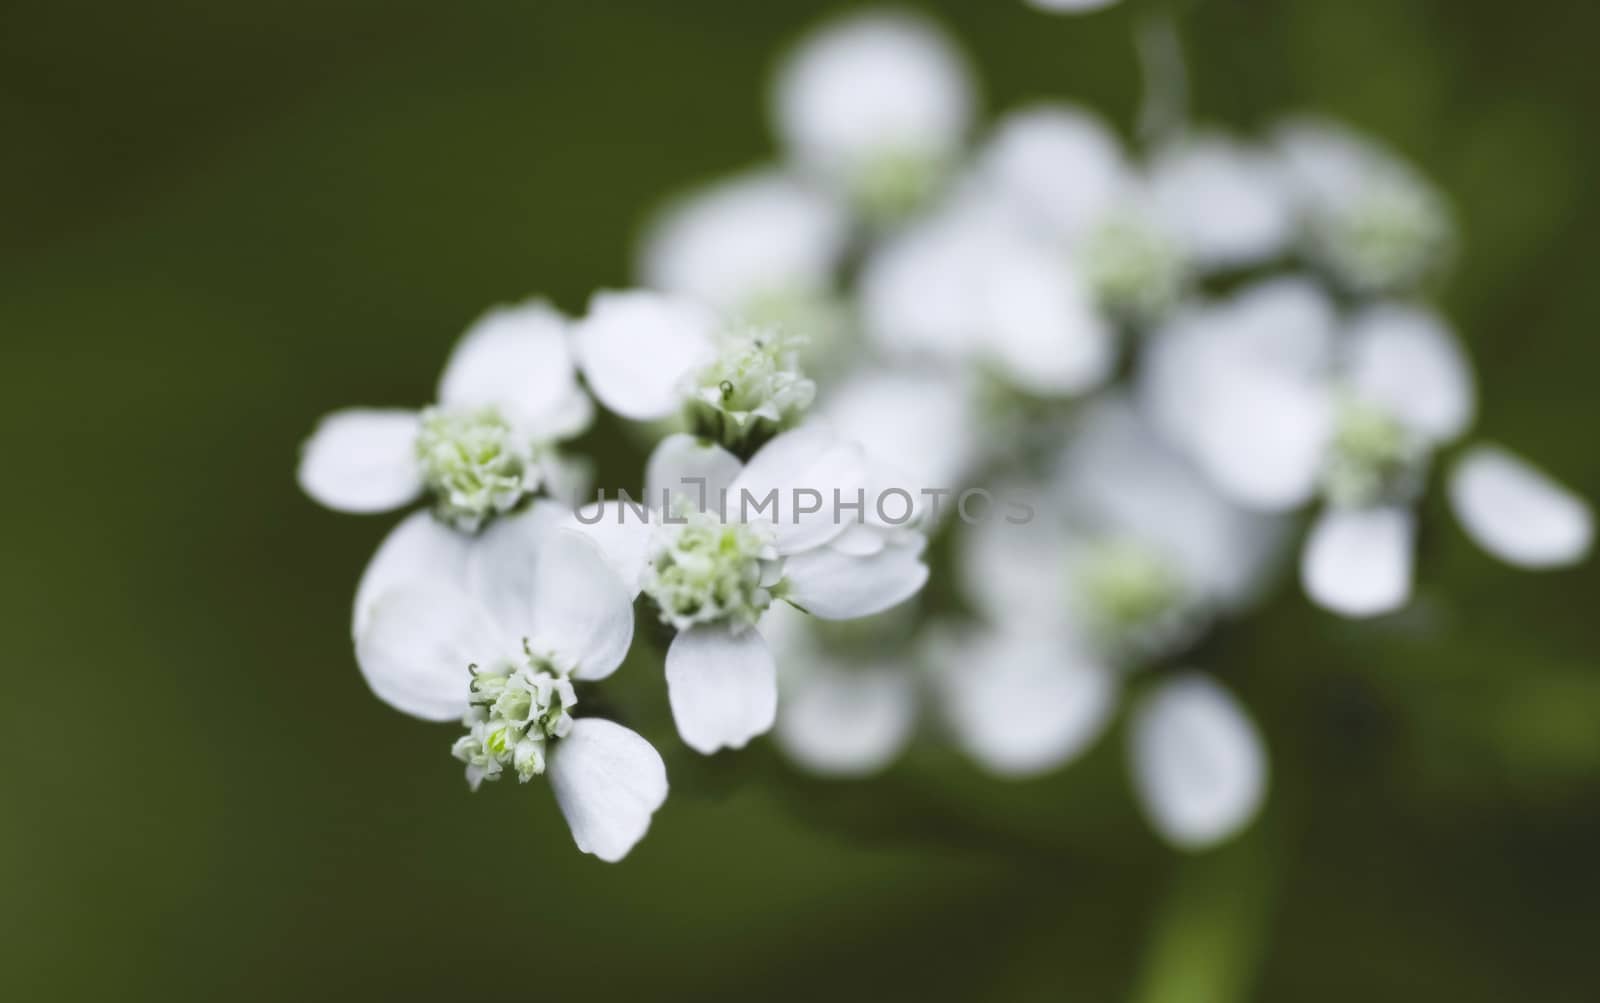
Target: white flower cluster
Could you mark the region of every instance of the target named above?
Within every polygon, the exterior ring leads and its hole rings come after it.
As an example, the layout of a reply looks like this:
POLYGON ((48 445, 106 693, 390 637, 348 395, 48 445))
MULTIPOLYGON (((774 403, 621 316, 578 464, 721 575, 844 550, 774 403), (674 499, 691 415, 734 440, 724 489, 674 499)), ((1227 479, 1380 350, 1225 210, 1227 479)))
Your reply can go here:
MULTIPOLYGON (((1470 363, 1455 336, 1423 300, 1454 254, 1454 223, 1447 201, 1396 154, 1338 124, 1292 117, 1256 140, 1179 123, 1131 150, 1098 115, 1062 100, 1024 106, 980 131, 970 64, 936 25, 907 13, 867 12, 829 22, 802 39, 779 66, 771 106, 782 158, 669 202, 648 231, 638 260, 642 282, 664 294, 703 297, 734 316, 830 316, 815 407, 860 440, 883 482, 1030 499, 1031 521, 945 519, 933 528, 955 538, 955 578, 968 610, 899 606, 861 630, 839 631, 775 606, 760 628, 785 657, 776 737, 798 764, 827 775, 866 776, 888 765, 920 730, 955 739, 979 764, 1006 777, 1038 773, 1071 760, 1114 722, 1121 692, 1132 694, 1126 729, 1135 792, 1157 832, 1179 847, 1208 846, 1241 830, 1263 801, 1268 770, 1259 732, 1221 683, 1190 666, 1191 651, 1219 619, 1240 619, 1268 593, 1311 505, 1300 575, 1310 599, 1336 613, 1363 617, 1399 608, 1410 594, 1416 504, 1474 412, 1470 363)), ((1520 566, 1555 567, 1582 559, 1592 537, 1588 506, 1507 452, 1475 445, 1454 460, 1447 492, 1464 529, 1493 554, 1520 566)), ((1032 2, 1044 11, 1089 12, 1106 1, 1032 2)), ((757 594, 769 575, 752 558, 739 578, 757 594)))
MULTIPOLYGON (((358 666, 378 697, 411 716, 465 725, 453 748, 473 788, 510 770, 523 782, 546 775, 580 850, 617 861, 641 839, 668 792, 664 761, 647 740, 614 721, 576 715, 634 648, 635 603, 665 635, 665 694, 682 742, 700 754, 741 747, 770 729, 796 763, 822 773, 859 777, 887 766, 927 723, 996 775, 1022 776, 1060 767, 1111 727, 1126 692, 1128 757, 1136 795, 1156 831, 1178 847, 1205 847, 1240 831, 1263 803, 1269 767, 1259 731, 1222 683, 1192 666, 1194 648, 1213 626, 1255 607, 1305 522, 1300 578, 1313 601, 1350 617, 1393 611, 1411 595, 1417 504, 1474 416, 1472 369, 1461 344, 1421 297, 1453 253, 1453 220, 1443 199, 1393 153, 1336 125, 1297 119, 1254 141, 1181 126, 1131 149, 1095 114, 1061 101, 1021 108, 980 131, 969 63, 936 26, 912 14, 865 12, 808 34, 780 64, 770 102, 782 159, 670 201, 649 226, 638 255, 639 288, 597 292, 575 320, 540 302, 489 312, 458 343, 428 409, 336 411, 319 425, 303 451, 299 482, 311 497, 339 511, 380 512, 426 499, 378 548, 356 591, 352 628, 358 666), (644 496, 587 499, 583 440, 597 402, 655 443, 643 465, 644 496), (929 533, 949 538, 951 587, 923 599, 929 533)), ((1478 444, 1450 463, 1448 495, 1463 528, 1492 554, 1527 568, 1567 565, 1590 549, 1590 508, 1508 451, 1478 444)), ((1109 0, 1033 0, 1040 9, 1089 11, 1109 0)))

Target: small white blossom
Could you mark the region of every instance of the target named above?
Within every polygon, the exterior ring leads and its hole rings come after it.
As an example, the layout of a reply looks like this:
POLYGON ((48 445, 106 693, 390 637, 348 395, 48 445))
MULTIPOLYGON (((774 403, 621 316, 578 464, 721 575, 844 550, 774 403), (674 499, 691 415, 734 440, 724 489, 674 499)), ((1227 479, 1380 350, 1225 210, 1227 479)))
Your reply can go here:
POLYGON ((815 397, 815 384, 801 371, 798 353, 801 336, 778 328, 724 322, 718 315, 694 302, 648 291, 597 293, 576 332, 580 363, 597 398, 610 409, 633 420, 658 420, 681 413, 696 431, 744 454, 799 421, 815 397))
POLYGON ((1374 295, 1406 292, 1440 268, 1452 253, 1455 242, 1454 221, 1444 200, 1411 165, 1374 142, 1332 122, 1304 119, 1286 123, 1278 131, 1278 144, 1296 190, 1309 254, 1342 284, 1357 294, 1374 295))
POLYGON ((452 746, 452 754, 466 764, 467 783, 474 788, 510 769, 522 782, 546 773, 579 849, 609 861, 619 860, 642 838, 668 791, 664 767, 657 752, 639 735, 610 721, 572 716, 579 702, 575 683, 603 679, 618 667, 632 642, 633 617, 629 592, 592 542, 573 532, 507 521, 493 527, 495 547, 473 547, 459 566, 439 569, 433 578, 402 581, 376 596, 358 632, 355 651, 364 676, 379 697, 405 713, 433 721, 461 720, 467 732, 452 746))
POLYGON ((304 491, 319 502, 338 511, 373 513, 403 507, 424 493, 432 498, 438 516, 464 532, 475 533, 491 518, 512 509, 565 474, 553 444, 582 432, 592 419, 592 405, 577 383, 564 317, 537 300, 517 307, 498 308, 485 315, 459 340, 441 377, 436 405, 421 411, 350 409, 325 416, 304 447, 297 477, 304 491))

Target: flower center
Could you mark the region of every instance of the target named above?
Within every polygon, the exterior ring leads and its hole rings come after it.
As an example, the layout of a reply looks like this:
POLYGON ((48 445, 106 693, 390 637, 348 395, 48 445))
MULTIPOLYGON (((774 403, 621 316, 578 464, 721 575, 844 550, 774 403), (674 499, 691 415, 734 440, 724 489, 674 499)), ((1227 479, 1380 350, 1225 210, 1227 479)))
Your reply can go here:
POLYGON ((1315 234, 1328 265, 1349 285, 1362 292, 1404 288, 1422 279, 1446 256, 1453 234, 1447 210, 1435 194, 1419 184, 1396 178, 1375 180, 1346 210, 1322 221, 1315 234))
POLYGON ((1395 417, 1379 406, 1355 399, 1347 399, 1341 403, 1329 452, 1322 475, 1324 497, 1336 505, 1355 507, 1404 498, 1415 489, 1425 452, 1422 443, 1395 417))
POLYGON ((694 513, 684 525, 664 525, 653 543, 651 559, 645 575, 644 590, 658 606, 662 621, 681 631, 698 624, 728 622, 736 632, 754 625, 773 600, 772 587, 779 567, 777 553, 768 539, 754 527, 743 523, 723 523, 707 513, 694 513))
POLYGON ((720 335, 718 358, 693 377, 691 419, 699 432, 734 451, 747 454, 801 416, 815 397, 816 385, 800 371, 797 351, 802 341, 779 328, 747 326, 720 335))
POLYGON ((1158 551, 1130 539, 1110 539, 1093 544, 1073 566, 1073 589, 1092 633, 1105 645, 1115 648, 1160 646, 1183 626, 1187 592, 1181 575, 1158 551))
POLYGON ((438 514, 466 532, 476 532, 491 515, 507 512, 539 485, 532 444, 520 441, 511 425, 493 409, 465 412, 452 412, 432 407, 424 412, 416 449, 426 485, 435 497, 438 514))
POLYGON ((570 713, 577 701, 569 676, 570 666, 560 666, 552 656, 535 654, 525 640, 526 664, 505 667, 502 671, 486 671, 472 665, 468 712, 462 722, 469 732, 453 744, 452 755, 467 764, 469 781, 475 790, 483 779, 494 780, 509 766, 523 783, 545 771, 547 742, 569 734, 573 722, 570 713))
POLYGON ((1149 221, 1135 213, 1119 213, 1098 224, 1087 236, 1082 255, 1082 266, 1091 290, 1102 307, 1124 320, 1139 322, 1152 320, 1164 314, 1180 298, 1186 278, 1185 262, 1178 246, 1149 221))
POLYGON ((891 224, 906 219, 931 201, 945 181, 947 164, 940 158, 924 152, 891 148, 877 152, 859 163, 850 180, 851 196, 858 210, 866 220, 877 224, 891 224))

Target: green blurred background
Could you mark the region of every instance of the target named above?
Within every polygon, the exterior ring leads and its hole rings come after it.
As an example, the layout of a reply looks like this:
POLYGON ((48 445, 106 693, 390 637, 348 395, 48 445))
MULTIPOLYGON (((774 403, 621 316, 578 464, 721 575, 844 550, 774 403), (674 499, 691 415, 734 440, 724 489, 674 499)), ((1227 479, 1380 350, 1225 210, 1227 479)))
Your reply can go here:
MULTIPOLYGON (((1274 755, 1269 813, 1243 842, 1198 858, 1168 851, 1145 829, 1127 789, 1119 730, 1079 764, 1036 782, 999 783, 929 746, 875 785, 826 784, 798 778, 768 748, 702 763, 678 752, 644 672, 623 696, 667 753, 675 790, 646 841, 619 867, 578 855, 546 791, 503 785, 469 797, 443 729, 407 719, 370 697, 354 667, 346 627, 354 579, 391 521, 331 515, 297 493, 296 448, 318 414, 349 403, 412 405, 426 401, 450 340, 486 305, 539 292, 576 312, 592 288, 625 283, 636 224, 661 194, 766 156, 764 77, 781 45, 832 5, 719 0, 452 4, 335 0, 241 3, 8 0, 0 14, 0 313, 7 459, 4 495, 5 807, 0 813, 0 996, 9 999, 422 999, 474 995, 642 999, 1505 1000, 1594 1000, 1600 890, 1600 569, 1523 576, 1481 557, 1438 510, 1414 610, 1361 627, 1311 612, 1291 588, 1252 627, 1225 631, 1203 654, 1261 721, 1274 755)), ((1417 160, 1459 204, 1467 249, 1445 303, 1477 356, 1484 386, 1480 426, 1600 500, 1600 455, 1593 446, 1600 298, 1593 278, 1600 148, 1592 129, 1600 10, 1590 6, 1360 0, 1330 3, 1199 0, 1184 17, 1199 118, 1249 129, 1281 110, 1316 107, 1378 134, 1417 160)), ((1127 6, 1086 19, 1050 18, 1011 0, 933 3, 979 65, 991 111, 1036 96, 1074 96, 1130 126, 1139 90, 1127 6)), ((604 424, 590 441, 623 472, 619 429, 604 424)))

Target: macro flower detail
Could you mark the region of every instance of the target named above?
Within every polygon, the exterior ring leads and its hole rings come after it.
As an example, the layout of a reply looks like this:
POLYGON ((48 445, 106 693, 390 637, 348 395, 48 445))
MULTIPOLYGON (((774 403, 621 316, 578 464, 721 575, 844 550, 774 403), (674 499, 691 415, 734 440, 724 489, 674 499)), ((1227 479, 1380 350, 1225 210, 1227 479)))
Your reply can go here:
POLYGON ((799 370, 798 335, 778 329, 739 324, 729 326, 711 310, 690 301, 652 292, 634 291, 597 294, 577 332, 579 359, 596 397, 612 411, 636 421, 658 420, 682 413, 699 432, 744 456, 798 421, 815 396, 815 385, 799 370))
POLYGON ((579 703, 577 685, 605 679, 618 667, 632 642, 633 622, 630 594, 593 542, 574 532, 511 520, 497 523, 487 534, 494 547, 473 547, 455 573, 397 583, 376 597, 356 639, 357 660, 376 694, 403 712, 432 721, 460 720, 468 732, 451 747, 473 789, 511 769, 523 783, 546 774, 579 848, 611 862, 620 859, 642 838, 668 789, 660 756, 641 736, 611 721, 572 716, 579 703))
POLYGON ((566 320, 549 306, 537 301, 490 311, 460 338, 440 380, 437 403, 421 412, 351 408, 325 417, 304 447, 298 474, 303 491, 319 502, 340 512, 375 513, 403 507, 426 493, 440 518, 467 534, 479 531, 491 517, 509 512, 537 492, 561 487, 570 475, 553 444, 583 432, 592 418, 592 405, 578 385, 569 347, 566 320))

